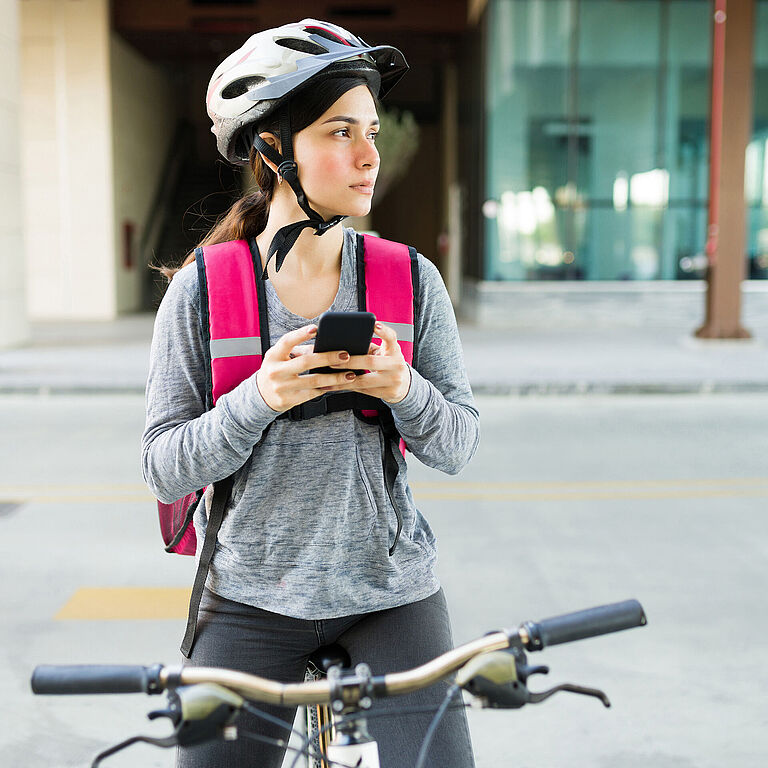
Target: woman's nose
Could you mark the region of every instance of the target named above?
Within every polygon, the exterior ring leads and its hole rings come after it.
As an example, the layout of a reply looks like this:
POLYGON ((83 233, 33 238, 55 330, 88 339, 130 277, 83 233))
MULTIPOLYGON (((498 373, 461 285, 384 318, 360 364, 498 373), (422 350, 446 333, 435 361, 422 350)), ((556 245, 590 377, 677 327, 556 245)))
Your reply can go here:
POLYGON ((377 167, 379 163, 379 153, 375 146, 367 137, 362 144, 358 156, 358 163, 360 167, 377 167))

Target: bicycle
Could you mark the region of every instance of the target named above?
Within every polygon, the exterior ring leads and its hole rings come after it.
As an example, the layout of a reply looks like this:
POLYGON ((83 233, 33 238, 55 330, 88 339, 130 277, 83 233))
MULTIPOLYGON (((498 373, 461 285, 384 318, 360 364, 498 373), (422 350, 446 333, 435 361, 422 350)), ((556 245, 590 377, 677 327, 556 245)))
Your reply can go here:
MULTIPOLYGON (((566 682, 536 693, 527 689, 528 677, 550 672, 547 666, 529 666, 526 652, 536 652, 550 646, 646 625, 647 619, 639 601, 631 600, 522 624, 518 628, 495 631, 445 653, 414 669, 375 677, 364 662, 351 669, 329 655, 327 676, 299 683, 285 684, 223 668, 162 666, 47 665, 35 667, 30 683, 35 694, 168 693, 168 708, 148 713, 149 718, 169 717, 175 730, 166 738, 135 736, 106 750, 95 757, 91 768, 97 768, 105 758, 139 741, 161 747, 188 746, 215 739, 233 739, 244 736, 264 741, 267 737, 237 729, 236 720, 241 710, 271 719, 255 707, 252 701, 288 706, 329 707, 334 716, 304 736, 296 752, 295 765, 303 754, 325 766, 343 768, 379 768, 378 745, 367 733, 367 719, 377 716, 370 710, 376 698, 406 694, 439 682, 455 672, 455 679, 428 728, 415 767, 424 768, 430 744, 440 720, 462 690, 467 692, 484 707, 517 709, 529 703, 541 703, 560 691, 598 698, 607 708, 611 704, 603 691, 566 682), (333 736, 327 743, 324 736, 333 731, 333 736)), ((401 709, 401 713, 415 712, 417 708, 401 709)), ((280 721, 285 728, 292 731, 292 724, 280 721)))

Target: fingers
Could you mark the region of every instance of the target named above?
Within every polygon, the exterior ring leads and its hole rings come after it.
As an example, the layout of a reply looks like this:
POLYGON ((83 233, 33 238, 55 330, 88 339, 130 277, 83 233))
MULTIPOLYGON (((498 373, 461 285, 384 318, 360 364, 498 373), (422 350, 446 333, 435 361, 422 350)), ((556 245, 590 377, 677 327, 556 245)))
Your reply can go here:
POLYGON ((386 355, 388 354, 392 354, 397 347, 398 349, 397 338, 397 334, 393 329, 381 322, 376 322, 374 328, 374 332, 382 341, 382 353, 386 355))
POLYGON ((297 345, 290 351, 289 356, 292 359, 299 356, 313 353, 314 348, 314 344, 310 343, 304 343, 306 344, 297 345))
MULTIPOLYGON (((394 355, 386 355, 383 351, 377 350, 366 355, 350 356, 347 362, 342 367, 356 370, 377 371, 385 371, 394 368, 398 368, 404 363, 404 359, 398 347, 394 355)), ((339 367, 338 364, 333 367, 339 367)))
POLYGON ((301 378, 306 380, 312 388, 325 392, 346 389, 357 378, 355 372, 348 371, 339 373, 327 374, 314 374, 301 378))
POLYGON ((281 360, 290 360, 291 352, 299 345, 315 337, 317 330, 317 325, 308 325, 293 331, 289 332, 285 334, 268 350, 267 355, 274 359, 281 360))
POLYGON ((316 368, 325 367, 338 367, 349 368, 348 361, 351 358, 347 352, 330 352, 316 353, 311 352, 302 354, 293 358, 284 365, 284 370, 287 375, 292 375, 301 374, 316 368))
MULTIPOLYGON (((353 369, 371 371, 384 371, 393 368, 401 367, 404 362, 402 351, 397 341, 397 336, 394 330, 383 324, 377 323, 375 327, 377 334, 381 340, 381 345, 371 342, 367 355, 352 355, 343 367, 353 369)), ((332 367, 339 367, 338 363, 332 367)))

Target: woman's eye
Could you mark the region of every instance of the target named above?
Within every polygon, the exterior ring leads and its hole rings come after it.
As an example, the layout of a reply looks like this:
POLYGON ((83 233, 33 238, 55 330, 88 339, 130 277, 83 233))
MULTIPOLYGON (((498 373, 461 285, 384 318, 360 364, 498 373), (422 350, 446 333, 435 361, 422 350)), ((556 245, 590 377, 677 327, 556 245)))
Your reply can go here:
MULTIPOLYGON (((350 135, 350 128, 343 128, 333 132, 333 135, 339 135, 347 137, 351 136, 350 135)), ((369 134, 368 138, 375 141, 378 135, 378 131, 374 131, 369 134)))

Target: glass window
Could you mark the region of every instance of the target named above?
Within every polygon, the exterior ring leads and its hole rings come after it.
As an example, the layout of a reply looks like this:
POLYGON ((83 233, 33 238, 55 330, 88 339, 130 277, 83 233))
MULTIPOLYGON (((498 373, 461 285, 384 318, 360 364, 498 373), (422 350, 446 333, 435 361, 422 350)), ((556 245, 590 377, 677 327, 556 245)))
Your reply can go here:
POLYGON ((745 189, 748 207, 748 234, 747 239, 748 277, 755 279, 768 279, 768 0, 763 0, 755 6, 754 76, 753 105, 754 125, 752 139, 747 149, 745 169, 745 189))
POLYGON ((488 55, 486 84, 487 138, 486 201, 482 209, 486 220, 486 279, 525 279, 535 275, 539 268, 546 269, 546 261, 561 258, 547 254, 562 254, 565 222, 555 209, 553 198, 554 189, 568 180, 563 175, 565 153, 560 132, 567 112, 569 47, 571 43, 573 3, 569 0, 551 0, 547 2, 520 2, 505 0, 491 3, 486 17, 488 21, 488 55), (548 123, 554 130, 548 133, 548 123))
MULTIPOLYGON (((709 74, 711 19, 710 0, 493 0, 488 10, 486 199, 483 208, 486 231, 486 279, 568 279, 617 280, 675 279, 702 276, 707 211, 709 74)), ((768 3, 760 2, 763 17, 768 3)))

